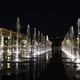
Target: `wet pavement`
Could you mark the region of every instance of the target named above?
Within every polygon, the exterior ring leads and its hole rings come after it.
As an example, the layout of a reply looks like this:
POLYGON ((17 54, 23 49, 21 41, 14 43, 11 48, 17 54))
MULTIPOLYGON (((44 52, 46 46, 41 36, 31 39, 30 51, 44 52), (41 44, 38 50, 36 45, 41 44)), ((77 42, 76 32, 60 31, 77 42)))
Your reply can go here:
POLYGON ((61 57, 58 53, 55 53, 53 57, 48 64, 46 71, 42 74, 40 75, 39 80, 69 80, 68 76, 66 74, 64 64, 61 57))
POLYGON ((80 80, 80 63, 77 63, 73 62, 71 58, 66 57, 66 56, 63 52, 63 56, 62 57, 65 69, 66 75, 68 75, 69 79, 72 80, 80 80))
MULTIPOLYGON (((43 56, 39 56, 35 58, 26 59, 24 62, 5 62, 7 61, 0 62, 0 80, 80 80, 80 76, 78 75, 80 75, 80 71, 76 71, 76 67, 74 62, 73 64, 71 61, 71 59, 64 57, 61 56, 61 52, 57 52, 53 53, 53 54, 52 58, 48 59, 47 59, 45 55, 43 56)), ((62 54, 64 54, 63 52, 62 54)))
POLYGON ((53 52, 49 52, 50 54, 50 55, 47 54, 49 53, 46 53, 40 56, 30 58, 24 59, 23 58, 21 62, 19 61, 20 62, 16 61, 18 62, 6 61, 1 61, 0 64, 0 80, 38 80, 38 78, 42 72, 44 72, 47 66, 47 64, 50 58, 51 58, 51 54, 53 52), (47 55, 49 56, 47 57, 46 58, 47 55))
POLYGON ((56 53, 56 51, 53 56, 53 57, 48 64, 48 65, 45 72, 40 75, 39 80, 80 80, 80 68, 77 69, 77 67, 80 67, 80 65, 80 64, 73 63, 70 57, 69 59, 65 54, 66 53, 64 53, 61 51, 59 52, 56 53), (79 65, 79 66, 75 66, 78 65, 79 65), (63 56, 64 54, 64 58, 63 56))

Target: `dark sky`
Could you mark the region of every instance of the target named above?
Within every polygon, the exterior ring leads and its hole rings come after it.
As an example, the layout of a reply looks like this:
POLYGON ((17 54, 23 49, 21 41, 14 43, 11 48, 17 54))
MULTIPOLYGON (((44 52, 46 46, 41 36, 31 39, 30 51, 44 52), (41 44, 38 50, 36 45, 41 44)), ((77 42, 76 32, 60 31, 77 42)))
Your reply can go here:
POLYGON ((17 1, 13 2, 11 1, 7 1, 5 2, 1 2, 0 5, 0 26, 2 27, 6 27, 12 29, 10 28, 15 29, 16 27, 15 28, 16 21, 16 17, 19 16, 21 21, 22 29, 20 30, 25 31, 27 23, 28 24, 30 24, 32 28, 35 27, 46 34, 48 34, 52 36, 59 36, 66 35, 63 33, 67 33, 66 32, 69 28, 71 25, 75 25, 77 21, 77 18, 80 17, 80 7, 78 2, 74 3, 76 2, 58 2, 48 3, 42 2, 44 3, 38 2, 38 3, 36 2, 32 3, 34 2, 29 2, 29 3, 25 1, 26 2, 22 1, 23 2, 17 1))

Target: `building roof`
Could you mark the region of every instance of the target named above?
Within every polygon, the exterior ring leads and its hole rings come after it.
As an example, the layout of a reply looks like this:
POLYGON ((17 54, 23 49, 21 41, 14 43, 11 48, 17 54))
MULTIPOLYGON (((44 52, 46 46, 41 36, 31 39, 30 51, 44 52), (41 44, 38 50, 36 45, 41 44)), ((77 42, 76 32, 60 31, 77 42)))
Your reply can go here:
MULTIPOLYGON (((12 36, 16 36, 17 34, 17 32, 12 31, 5 28, 0 28, 0 35, 5 35, 6 36, 10 35, 11 32, 12 36)), ((19 36, 25 37, 27 36, 19 33, 19 36)))

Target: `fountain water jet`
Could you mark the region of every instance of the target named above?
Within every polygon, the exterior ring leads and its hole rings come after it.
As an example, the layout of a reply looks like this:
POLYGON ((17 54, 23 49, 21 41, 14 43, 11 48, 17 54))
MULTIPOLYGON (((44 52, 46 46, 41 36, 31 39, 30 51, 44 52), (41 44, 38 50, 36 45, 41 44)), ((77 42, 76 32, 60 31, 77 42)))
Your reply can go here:
POLYGON ((12 50, 12 42, 11 44, 12 40, 12 31, 10 31, 10 35, 8 37, 8 47, 7 51, 8 55, 8 61, 11 60, 12 50))
POLYGON ((27 28, 26 34, 27 32, 26 41, 27 41, 26 48, 26 57, 29 58, 31 57, 31 43, 30 30, 30 25, 28 23, 27 28))
POLYGON ((36 35, 36 28, 34 28, 33 41, 32 39, 33 43, 33 55, 36 56, 37 54, 37 46, 36 35))
POLYGON ((17 33, 16 38, 17 38, 16 41, 16 49, 15 54, 16 52, 15 61, 20 61, 19 57, 20 51, 20 49, 19 44, 20 46, 19 41, 19 39, 20 35, 19 37, 20 27, 20 21, 18 16, 17 19, 16 25, 17 29, 17 33))

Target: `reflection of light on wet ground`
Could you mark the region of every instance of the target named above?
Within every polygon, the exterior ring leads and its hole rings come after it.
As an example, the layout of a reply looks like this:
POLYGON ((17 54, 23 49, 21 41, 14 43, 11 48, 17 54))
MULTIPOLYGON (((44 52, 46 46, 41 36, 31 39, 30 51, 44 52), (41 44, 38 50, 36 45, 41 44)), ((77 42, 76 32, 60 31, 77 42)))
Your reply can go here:
POLYGON ((77 63, 76 66, 77 66, 76 70, 79 71, 80 69, 80 64, 77 63))
POLYGON ((34 54, 32 55, 36 57, 37 56, 45 53, 51 51, 51 47, 50 49, 42 50, 41 52, 40 48, 38 52, 35 48, 34 50, 34 54))
POLYGON ((10 63, 7 63, 7 68, 10 68, 10 63))
POLYGON ((70 80, 75 80, 73 79, 77 80, 80 80, 80 59, 78 55, 76 56, 70 53, 71 52, 67 50, 66 52, 66 49, 62 48, 62 50, 63 54, 62 52, 64 64, 65 66, 66 74, 69 75, 70 80))
POLYGON ((3 66, 2 62, 1 64, 0 62, 0 70, 2 70, 3 66))
POLYGON ((1 79, 0 80, 4 80, 8 77, 8 80, 37 80, 37 79, 41 73, 45 70, 45 67, 47 63, 45 62, 49 61, 50 57, 51 59, 50 55, 51 57, 51 52, 47 53, 49 52, 45 53, 41 55, 34 57, 25 59, 21 59, 23 60, 18 62, 17 60, 17 62, 13 61, 1 61, 0 66, 0 70, 1 76, 0 74, 1 79), (5 78, 5 79, 2 79, 2 77, 5 78), (46 58, 46 54, 48 54, 47 56, 46 58))

